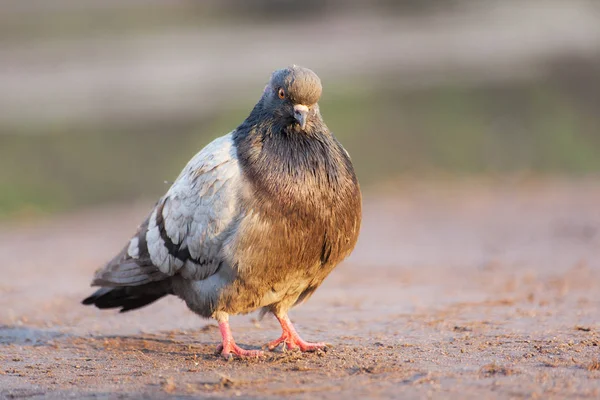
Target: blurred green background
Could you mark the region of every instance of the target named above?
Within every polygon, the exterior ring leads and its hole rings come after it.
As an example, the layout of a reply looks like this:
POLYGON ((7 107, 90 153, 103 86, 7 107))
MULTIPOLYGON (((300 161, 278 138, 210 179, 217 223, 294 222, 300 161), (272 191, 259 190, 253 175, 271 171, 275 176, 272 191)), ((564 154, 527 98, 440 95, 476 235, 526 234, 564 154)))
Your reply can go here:
POLYGON ((464 177, 560 176, 575 179, 600 173, 600 5, 593 1, 520 0, 340 1, 233 0, 219 1, 119 1, 66 0, 21 2, 3 0, 0 25, 0 218, 28 218, 103 204, 153 198, 162 194, 190 157, 211 140, 234 129, 253 108, 272 70, 294 63, 313 68, 325 82, 321 108, 326 122, 351 153, 364 189, 393 185, 401 179, 460 179, 464 177))

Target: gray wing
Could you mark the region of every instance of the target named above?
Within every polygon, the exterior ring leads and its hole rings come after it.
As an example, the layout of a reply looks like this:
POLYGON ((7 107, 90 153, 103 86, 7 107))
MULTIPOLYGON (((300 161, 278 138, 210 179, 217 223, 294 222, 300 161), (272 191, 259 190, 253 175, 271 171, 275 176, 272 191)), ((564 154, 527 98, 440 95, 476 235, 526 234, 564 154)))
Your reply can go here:
POLYGON ((240 175, 241 174, 231 133, 213 141, 193 157, 167 192, 159 201, 148 218, 141 226, 125 248, 103 268, 97 271, 92 284, 100 286, 126 286, 141 285, 165 279, 180 273, 184 278, 196 280, 204 279, 215 273, 223 262, 221 252, 224 241, 230 235, 238 213, 237 198, 240 175))

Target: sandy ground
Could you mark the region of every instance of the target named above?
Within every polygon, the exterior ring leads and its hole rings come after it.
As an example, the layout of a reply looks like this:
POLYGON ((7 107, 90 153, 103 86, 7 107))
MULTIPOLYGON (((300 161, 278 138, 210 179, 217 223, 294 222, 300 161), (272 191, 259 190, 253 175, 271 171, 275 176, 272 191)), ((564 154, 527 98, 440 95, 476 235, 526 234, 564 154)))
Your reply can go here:
MULTIPOLYGON (((142 310, 123 315, 79 305, 79 301, 91 291, 88 285, 93 270, 116 252, 149 208, 147 203, 84 212, 26 225, 0 226, 0 398, 161 398, 165 397, 320 398, 598 398, 600 394, 600 260, 600 183, 547 182, 524 185, 462 183, 451 185, 403 184, 391 194, 366 196, 363 233, 354 255, 331 275, 310 301, 290 314, 306 340, 325 340, 333 345, 328 351, 310 354, 271 352, 259 361, 234 360, 228 362, 213 354, 220 337, 215 322, 199 319, 175 298, 166 299, 142 310)), ((232 317, 232 328, 240 345, 256 348, 279 335, 278 325, 271 317, 258 322, 255 315, 232 317)))

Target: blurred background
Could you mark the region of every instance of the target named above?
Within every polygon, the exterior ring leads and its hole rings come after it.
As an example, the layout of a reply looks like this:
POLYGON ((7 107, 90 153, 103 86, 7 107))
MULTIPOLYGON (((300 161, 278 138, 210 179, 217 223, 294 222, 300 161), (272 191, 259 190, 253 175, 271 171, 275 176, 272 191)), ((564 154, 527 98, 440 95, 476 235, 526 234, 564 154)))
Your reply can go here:
POLYGON ((365 191, 391 187, 404 180, 450 180, 468 177, 517 180, 551 176, 570 177, 593 176, 600 171, 600 3, 593 0, 496 0, 474 1, 444 0, 303 0, 214 0, 210 1, 106 0, 1 0, 0 21, 0 219, 26 219, 98 205, 156 198, 163 193, 191 156, 211 140, 235 128, 251 110, 273 70, 293 63, 310 67, 322 77, 325 89, 320 107, 327 123, 351 153, 365 191))

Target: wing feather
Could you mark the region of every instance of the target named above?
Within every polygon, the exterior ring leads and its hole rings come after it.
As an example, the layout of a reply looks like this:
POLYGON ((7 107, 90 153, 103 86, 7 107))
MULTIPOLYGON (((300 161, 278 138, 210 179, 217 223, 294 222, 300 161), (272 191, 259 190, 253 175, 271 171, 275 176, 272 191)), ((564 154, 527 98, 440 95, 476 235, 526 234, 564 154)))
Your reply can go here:
POLYGON ((176 274, 181 274, 184 278, 198 280, 207 278, 218 270, 222 262, 221 250, 224 242, 231 233, 238 213, 237 199, 238 181, 241 175, 237 159, 237 155, 231 133, 213 141, 197 154, 186 166, 165 195, 160 199, 145 222, 139 228, 137 233, 117 256, 96 274, 93 284, 103 286, 140 285, 155 281, 166 279, 176 274))

